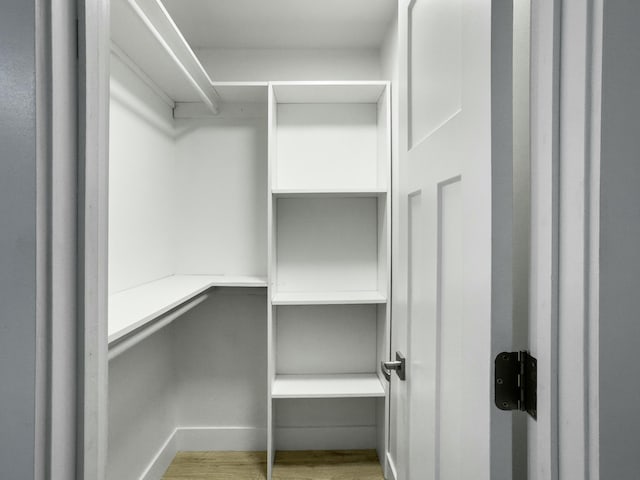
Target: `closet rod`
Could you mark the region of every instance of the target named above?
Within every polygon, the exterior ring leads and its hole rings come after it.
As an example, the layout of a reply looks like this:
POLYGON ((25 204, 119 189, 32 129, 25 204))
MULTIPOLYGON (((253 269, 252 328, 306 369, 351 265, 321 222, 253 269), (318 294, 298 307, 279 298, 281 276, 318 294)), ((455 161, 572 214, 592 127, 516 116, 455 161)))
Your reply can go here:
POLYGON ((211 80, 190 47, 161 2, 157 0, 152 0, 156 7, 159 9, 160 15, 170 26, 172 31, 178 36, 179 41, 184 47, 191 59, 197 66, 205 80, 205 85, 201 85, 196 78, 195 78, 163 36, 144 10, 139 6, 136 0, 126 0, 126 2, 141 20, 187 78, 199 95, 203 101, 211 110, 216 115, 219 111, 219 96, 212 84, 211 80))
POLYGON ((140 330, 135 330, 122 338, 109 345, 108 358, 109 361, 113 359, 122 353, 171 323, 172 322, 209 298, 210 294, 204 292, 181 306, 159 317, 152 323, 147 323, 140 330))
POLYGON ((156 82, 143 71, 126 53, 126 52, 113 41, 111 43, 111 52, 121 60, 126 66, 130 68, 132 72, 150 88, 151 88, 158 97, 168 106, 172 109, 175 109, 176 105, 174 101, 158 86, 156 82))

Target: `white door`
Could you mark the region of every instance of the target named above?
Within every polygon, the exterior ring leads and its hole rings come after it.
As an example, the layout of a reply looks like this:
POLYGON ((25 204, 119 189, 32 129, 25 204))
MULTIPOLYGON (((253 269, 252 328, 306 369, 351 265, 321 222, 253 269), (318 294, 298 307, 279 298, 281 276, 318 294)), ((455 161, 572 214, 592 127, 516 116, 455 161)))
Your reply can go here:
POLYGON ((512 237, 511 96, 511 2, 472 0, 401 0, 399 13, 400 51, 400 152, 397 233, 395 240, 392 349, 406 355, 406 382, 391 374, 389 465, 397 480, 494 480, 511 478, 511 414, 493 407, 493 359, 497 353, 511 348, 511 241, 512 237))

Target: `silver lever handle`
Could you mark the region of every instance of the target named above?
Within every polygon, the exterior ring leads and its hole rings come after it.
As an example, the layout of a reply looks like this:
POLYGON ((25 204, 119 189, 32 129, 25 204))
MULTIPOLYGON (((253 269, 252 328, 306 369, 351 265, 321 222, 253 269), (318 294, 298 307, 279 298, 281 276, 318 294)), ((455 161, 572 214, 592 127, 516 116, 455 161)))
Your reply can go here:
POLYGON ((381 361, 381 371, 388 382, 391 378, 391 370, 395 370, 397 375, 401 380, 405 380, 406 376, 405 367, 405 357, 400 353, 396 352, 396 361, 381 361))

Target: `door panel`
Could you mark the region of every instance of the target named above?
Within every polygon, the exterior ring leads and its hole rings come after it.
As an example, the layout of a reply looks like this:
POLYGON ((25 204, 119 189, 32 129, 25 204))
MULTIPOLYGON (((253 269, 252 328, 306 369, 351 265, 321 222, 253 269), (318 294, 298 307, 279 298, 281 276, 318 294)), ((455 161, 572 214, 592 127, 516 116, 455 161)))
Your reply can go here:
POLYGON ((438 397, 436 430, 438 437, 436 443, 439 453, 437 459, 440 474, 435 478, 462 478, 461 468, 463 456, 459 446, 462 442, 462 428, 460 413, 464 407, 463 400, 464 385, 462 381, 464 371, 462 354, 463 320, 461 305, 463 278, 462 253, 462 227, 463 223, 461 197, 463 185, 459 177, 440 185, 438 201, 439 260, 437 285, 438 293, 436 346, 437 366, 436 390, 438 397))
POLYGON ((443 2, 422 0, 411 2, 408 7, 408 55, 410 59, 407 75, 409 100, 408 104, 409 114, 409 144, 413 147, 436 130, 461 109, 461 77, 462 73, 461 52, 461 0, 451 0, 445 4, 443 2), (412 105, 429 105, 429 109, 412 108, 412 105))
POLYGON ((424 340, 433 337, 433 325, 420 320, 425 317, 427 307, 422 294, 426 289, 426 275, 427 267, 424 255, 424 245, 427 240, 424 221, 423 191, 419 190, 409 194, 408 209, 409 207, 408 242, 409 252, 407 273, 408 301, 406 340, 415 339, 416 341, 407 341, 406 351, 409 362, 406 373, 410 377, 423 377, 429 381, 407 383, 408 416, 406 426, 407 430, 406 434, 410 436, 408 455, 400 466, 402 470, 405 465, 410 468, 411 474, 422 473, 424 480, 433 479, 433 466, 435 462, 435 427, 432 416, 428 414, 433 408, 433 392, 428 391, 435 383, 435 378, 429 376, 433 374, 432 366, 434 361, 433 350, 422 348, 424 340), (423 448, 423 452, 418 452, 414 448, 423 448))
MULTIPOLYGON (((400 3, 400 116, 399 219, 394 264, 392 350, 407 354, 407 378, 404 382, 392 375, 390 410, 391 429, 389 459, 398 480, 419 480, 506 479, 511 477, 510 446, 510 414, 498 415, 492 401, 492 359, 497 351, 510 349, 511 319, 504 307, 511 305, 511 291, 506 287, 502 273, 510 271, 511 205, 510 188, 493 188, 493 178, 509 179, 511 158, 494 152, 495 141, 508 148, 511 137, 510 123, 505 121, 502 135, 491 116, 498 101, 511 102, 511 89, 495 92, 491 86, 510 82, 510 69, 492 69, 492 50, 498 41, 510 41, 509 35, 495 35, 493 10, 500 1, 455 0, 413 0, 400 3)), ((496 27, 510 30, 512 25, 504 21, 496 27)), ((500 59, 510 64, 511 58, 500 59)))

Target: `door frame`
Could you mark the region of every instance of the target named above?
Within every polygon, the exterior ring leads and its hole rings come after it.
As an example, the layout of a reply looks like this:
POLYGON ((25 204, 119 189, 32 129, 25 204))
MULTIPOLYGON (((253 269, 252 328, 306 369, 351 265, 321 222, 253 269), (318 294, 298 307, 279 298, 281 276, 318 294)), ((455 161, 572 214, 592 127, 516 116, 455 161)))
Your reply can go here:
POLYGON ((77 260, 78 280, 78 385, 77 432, 78 440, 77 479, 103 480, 106 475, 108 432, 108 345, 107 341, 108 259, 108 187, 110 8, 110 0, 77 0, 78 30, 78 210, 78 256, 77 260))
POLYGON ((599 479, 599 418, 598 401, 599 379, 598 366, 599 290, 600 180, 600 138, 602 82, 602 56, 604 0, 563 0, 561 16, 560 91, 559 201, 558 330, 558 478, 599 479))
POLYGON ((529 480, 599 479, 598 452, 598 338, 600 119, 603 0, 549 0, 531 3, 531 239, 530 350, 538 359, 538 421, 528 420, 529 480))

